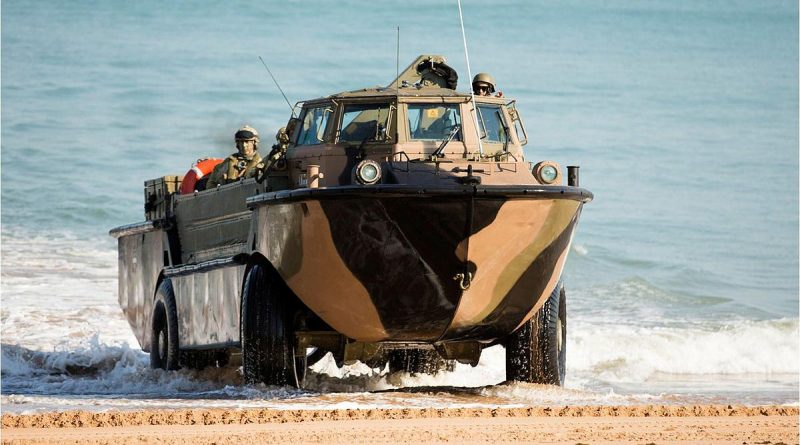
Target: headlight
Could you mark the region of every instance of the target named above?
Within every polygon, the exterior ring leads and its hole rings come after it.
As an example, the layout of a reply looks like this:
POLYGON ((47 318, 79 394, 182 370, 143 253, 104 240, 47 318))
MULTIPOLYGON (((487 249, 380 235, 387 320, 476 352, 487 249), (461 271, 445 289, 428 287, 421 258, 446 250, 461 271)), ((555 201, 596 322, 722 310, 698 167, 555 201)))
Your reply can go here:
POLYGON ((374 184, 380 181, 381 177, 381 168, 379 163, 373 160, 363 160, 357 164, 354 169, 355 178, 359 183, 368 185, 370 184, 374 184))
POLYGON ((540 183, 549 185, 561 183, 560 165, 552 161, 543 161, 538 163, 533 167, 532 172, 534 176, 540 183))
POLYGON ((548 183, 552 183, 556 178, 558 174, 557 170, 554 166, 550 165, 546 165, 540 170, 540 174, 544 182, 548 183))

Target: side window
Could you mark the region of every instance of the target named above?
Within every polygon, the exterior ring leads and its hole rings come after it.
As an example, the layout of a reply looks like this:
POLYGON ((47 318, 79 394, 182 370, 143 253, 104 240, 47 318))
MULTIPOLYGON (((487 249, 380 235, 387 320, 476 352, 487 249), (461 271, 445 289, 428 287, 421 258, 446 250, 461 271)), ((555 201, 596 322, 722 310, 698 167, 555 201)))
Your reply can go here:
POLYGON ((482 133, 482 139, 486 142, 505 143, 509 140, 506 131, 506 127, 500 106, 488 105, 478 105, 478 115, 479 127, 482 133))
POLYGON ((461 118, 458 104, 408 104, 408 121, 410 138, 413 140, 443 140, 447 139, 451 131, 458 130, 452 140, 462 141, 461 118))
POLYGON ((346 105, 342 114, 342 120, 339 135, 339 142, 361 142, 365 140, 385 140, 389 138, 388 133, 389 121, 393 107, 387 102, 382 104, 362 104, 346 105))
POLYGON ((298 136, 297 145, 316 145, 321 143, 324 136, 328 121, 332 111, 328 106, 321 106, 319 107, 309 108, 305 110, 301 119, 301 127, 298 136))

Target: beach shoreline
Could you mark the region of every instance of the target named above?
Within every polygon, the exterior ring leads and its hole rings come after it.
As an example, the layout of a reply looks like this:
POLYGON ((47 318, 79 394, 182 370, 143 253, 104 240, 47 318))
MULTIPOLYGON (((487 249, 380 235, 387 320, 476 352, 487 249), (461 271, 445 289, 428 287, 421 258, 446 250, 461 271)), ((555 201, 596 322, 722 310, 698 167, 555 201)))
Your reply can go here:
POLYGON ((489 441, 507 443, 591 443, 614 442, 643 443, 774 443, 798 444, 799 406, 680 405, 643 405, 638 406, 569 406, 502 408, 427 408, 300 410, 260 409, 189 409, 92 412, 76 411, 2 415, 2 443, 42 443, 51 444, 74 443, 104 444, 151 443, 202 443, 231 444, 246 441, 257 443, 288 441, 295 443, 457 443, 481 443, 489 441))

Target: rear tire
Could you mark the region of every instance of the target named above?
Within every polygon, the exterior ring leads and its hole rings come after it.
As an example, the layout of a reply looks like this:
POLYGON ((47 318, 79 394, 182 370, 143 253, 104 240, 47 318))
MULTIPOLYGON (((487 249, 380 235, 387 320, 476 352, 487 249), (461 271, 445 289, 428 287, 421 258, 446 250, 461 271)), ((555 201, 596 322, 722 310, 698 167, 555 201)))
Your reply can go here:
POLYGON ((164 280, 159 286, 156 293, 151 320, 151 331, 150 364, 152 368, 157 369, 175 370, 180 369, 179 358, 178 319, 174 293, 170 280, 164 280))
POLYGON ((250 270, 244 282, 242 304, 241 327, 242 358, 245 383, 263 383, 269 385, 302 387, 307 365, 305 351, 296 357, 296 341, 294 333, 294 296, 278 275, 264 266, 256 264, 250 270))
POLYGON ((506 380, 563 386, 565 377, 566 363, 566 295, 563 285, 559 283, 538 313, 506 339, 506 380))

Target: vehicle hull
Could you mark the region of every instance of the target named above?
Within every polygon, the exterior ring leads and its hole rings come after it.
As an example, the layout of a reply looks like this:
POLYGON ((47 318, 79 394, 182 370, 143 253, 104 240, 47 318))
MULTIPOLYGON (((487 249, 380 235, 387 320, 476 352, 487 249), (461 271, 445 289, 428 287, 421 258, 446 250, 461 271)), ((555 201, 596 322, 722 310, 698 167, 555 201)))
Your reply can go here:
POLYGON ((247 201, 254 209, 254 246, 268 259, 301 301, 339 333, 358 341, 434 342, 476 340, 487 342, 508 335, 535 313, 559 280, 583 203, 591 200, 591 192, 576 187, 506 186, 427 188, 403 186, 351 187, 308 189, 264 194, 247 201))

